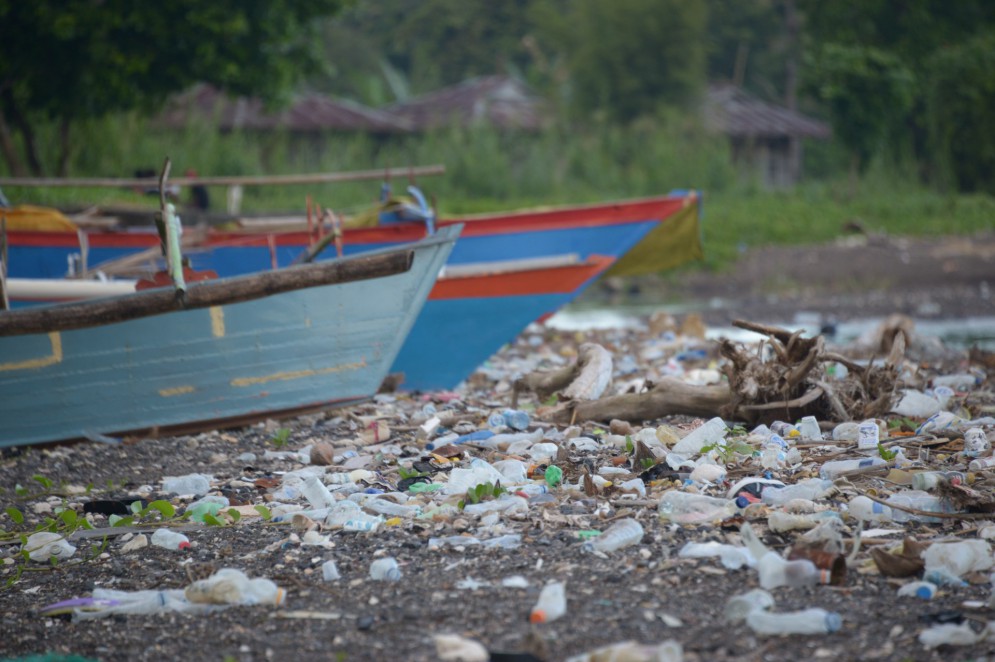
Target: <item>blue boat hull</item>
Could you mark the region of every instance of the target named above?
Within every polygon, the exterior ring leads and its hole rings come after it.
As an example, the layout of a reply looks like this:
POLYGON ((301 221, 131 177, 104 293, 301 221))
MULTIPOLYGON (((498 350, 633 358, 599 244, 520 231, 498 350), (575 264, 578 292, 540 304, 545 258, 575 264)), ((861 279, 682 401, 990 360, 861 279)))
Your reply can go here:
POLYGON ((381 278, 305 288, 240 303, 167 313, 88 328, 0 338, 0 447, 76 438, 92 434, 119 434, 127 431, 204 425, 218 421, 254 419, 278 413, 367 399, 379 388, 426 299, 458 233, 458 228, 416 245, 413 265, 407 272, 381 278))

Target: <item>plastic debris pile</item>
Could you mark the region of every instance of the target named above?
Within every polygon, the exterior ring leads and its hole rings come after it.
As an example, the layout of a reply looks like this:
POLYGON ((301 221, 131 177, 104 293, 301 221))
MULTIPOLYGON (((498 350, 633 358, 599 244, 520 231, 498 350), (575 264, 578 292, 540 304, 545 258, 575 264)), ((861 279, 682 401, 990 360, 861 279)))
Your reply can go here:
MULTIPOLYGON (((573 337, 549 332, 527 334, 481 370, 459 393, 379 395, 374 404, 331 414, 297 447, 238 457, 245 466, 270 468, 267 476, 245 473, 227 482, 257 487, 258 502, 237 508, 247 526, 255 506, 263 506, 272 522, 286 525, 286 544, 329 548, 329 535, 376 537, 387 530, 410 530, 414 541, 442 555, 471 547, 512 550, 528 543, 538 520, 569 527, 579 549, 603 557, 636 554, 644 539, 680 533, 669 572, 719 566, 742 577, 743 593, 728 596, 723 626, 758 635, 834 635, 854 616, 819 604, 826 586, 846 586, 861 577, 886 577, 897 599, 930 600, 939 592, 955 593, 969 584, 994 582, 991 540, 995 535, 994 401, 986 368, 963 359, 944 373, 905 359, 887 416, 836 421, 811 415, 783 421, 773 405, 765 423, 677 415, 654 421, 609 420, 562 426, 544 419, 547 403, 532 401, 510 406, 514 378, 537 368, 563 368, 575 354, 573 337), (776 609, 780 589, 811 586, 810 603, 802 608, 776 609)), ((601 332, 596 339, 615 359, 609 393, 635 392, 663 376, 703 385, 723 382, 722 361, 714 342, 665 329, 601 332)), ((269 581, 260 595, 247 589, 255 581, 227 570, 179 591, 154 591, 135 596, 95 591, 87 604, 62 605, 81 618, 124 612, 199 611, 230 604, 281 604, 284 593, 269 581)), ((190 513, 192 521, 228 517, 231 506, 213 475, 164 477, 159 493, 190 513)), ((541 628, 579 608, 565 580, 552 575, 521 608, 524 616, 541 628)), ((973 644, 988 638, 995 625, 976 629, 967 622, 923 627, 918 635, 923 646, 973 644)), ((33 562, 72 558, 77 543, 51 533, 37 533, 23 546, 33 562)), ((681 659, 681 644, 660 640, 651 647, 629 641, 614 645, 631 659, 681 659)), ((404 581, 407 570, 392 557, 370 558, 368 578, 387 584, 404 581)), ((466 650, 466 659, 482 656, 480 645, 443 633, 436 638, 440 659, 459 659, 453 651, 466 650)), ((198 533, 158 530, 151 540, 181 555, 198 533)), ((835 363, 817 377, 829 391, 848 369, 835 363)), ((327 582, 344 580, 329 552, 318 575, 327 582)), ((593 651, 577 659, 614 659, 593 651)), ((91 515, 94 526, 107 525, 99 515, 91 515)))

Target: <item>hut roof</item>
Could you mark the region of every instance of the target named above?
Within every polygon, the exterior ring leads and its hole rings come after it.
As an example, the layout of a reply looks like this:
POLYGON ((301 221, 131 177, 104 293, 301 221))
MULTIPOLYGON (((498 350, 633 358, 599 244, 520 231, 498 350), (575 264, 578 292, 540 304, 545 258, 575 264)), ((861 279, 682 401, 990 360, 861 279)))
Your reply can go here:
POLYGON ((731 84, 716 84, 709 87, 706 96, 704 116, 707 125, 730 136, 751 137, 766 137, 789 136, 793 137, 827 139, 831 136, 831 130, 827 124, 784 107, 762 101, 731 84))
POLYGON ((317 94, 300 95, 287 107, 274 111, 268 110, 260 98, 230 98, 210 85, 202 84, 174 98, 157 120, 162 126, 181 127, 195 119, 213 120, 220 129, 254 129, 258 130, 285 129, 296 132, 313 132, 329 130, 352 131, 364 131, 374 133, 401 133, 410 131, 410 122, 384 111, 369 108, 357 103, 317 94))
POLYGON ((538 129, 544 122, 543 103, 525 84, 513 78, 495 75, 470 79, 405 102, 388 106, 386 110, 410 122, 415 130, 422 130, 451 124, 466 125, 482 122, 501 128, 538 129))

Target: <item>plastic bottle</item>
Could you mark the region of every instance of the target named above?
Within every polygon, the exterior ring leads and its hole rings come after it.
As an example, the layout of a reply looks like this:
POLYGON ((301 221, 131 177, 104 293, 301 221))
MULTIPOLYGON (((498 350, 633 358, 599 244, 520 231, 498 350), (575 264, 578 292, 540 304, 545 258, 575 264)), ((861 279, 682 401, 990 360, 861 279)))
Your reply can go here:
POLYGON ((963 473, 957 472, 923 471, 912 474, 912 487, 916 490, 930 490, 936 487, 941 479, 945 479, 954 484, 958 483, 963 484, 967 481, 963 473))
POLYGON ((969 469, 972 471, 980 471, 995 468, 995 456, 988 456, 990 457, 979 458, 974 460, 969 463, 969 469))
POLYGON ((783 586, 810 586, 830 583, 830 570, 820 570, 813 562, 806 560, 787 561, 775 552, 771 551, 758 561, 757 565, 761 587, 768 590, 783 586))
MULTIPOLYGON (((786 462, 786 455, 781 446, 775 441, 767 441, 761 454, 760 464, 764 469, 771 470, 782 467, 786 462)), ((772 435, 772 438, 777 435, 772 435)))
POLYGON ((766 610, 774 606, 775 602, 773 596, 767 591, 760 589, 754 589, 745 593, 732 597, 727 603, 724 611, 724 615, 727 622, 732 623, 737 623, 744 620, 749 613, 755 610, 766 610))
POLYGON ((260 604, 280 605, 285 597, 285 592, 269 579, 263 578, 250 579, 246 574, 239 570, 231 568, 223 568, 210 577, 190 584, 184 591, 184 595, 191 603, 204 604, 249 605, 260 604))
POLYGON ((893 518, 893 513, 891 508, 875 501, 865 496, 861 495, 851 499, 848 505, 848 511, 855 519, 867 522, 890 522, 893 518))
POLYGON ((189 475, 178 477, 163 477, 163 492, 181 495, 189 495, 202 496, 210 490, 210 484, 213 477, 203 474, 189 474, 189 475))
POLYGON ((301 490, 301 492, 310 505, 314 508, 322 508, 335 505, 336 501, 334 497, 318 476, 311 476, 304 480, 301 490))
POLYGON ((937 586, 931 582, 921 581, 914 581, 906 584, 899 588, 897 592, 897 596, 908 597, 915 597, 928 600, 933 598, 937 590, 937 586))
POLYGON ((849 460, 833 461, 824 463, 820 470, 820 478, 827 480, 832 480, 847 472, 870 467, 882 466, 888 463, 880 457, 869 457, 869 458, 849 460))
POLYGON ((584 549, 588 551, 611 552, 637 544, 642 540, 644 533, 642 525, 634 519, 626 518, 616 522, 598 536, 584 544, 584 549))
POLYGON ((821 608, 810 608, 794 612, 774 613, 763 610, 754 610, 748 613, 745 619, 748 626, 756 633, 762 635, 811 634, 825 634, 838 631, 842 624, 842 618, 838 613, 827 611, 821 608))
POLYGON ((402 576, 400 569, 396 560, 392 557, 385 557, 387 558, 378 559, 371 564, 369 571, 369 575, 372 580, 379 581, 388 581, 395 582, 400 580, 402 576))
POLYGON ((160 528, 155 531, 150 538, 150 542, 154 545, 167 549, 176 550, 182 550, 189 549, 191 545, 189 539, 183 534, 164 528, 160 528))
POLYGON ((793 499, 805 499, 814 500, 824 497, 833 487, 833 481, 819 478, 810 478, 782 488, 765 488, 762 492, 762 499, 765 504, 773 506, 780 506, 793 499))
POLYGON ((29 552, 29 558, 33 561, 42 563, 47 562, 53 557, 60 560, 70 558, 75 552, 77 548, 69 543, 63 536, 57 533, 44 531, 29 535, 22 549, 29 552))
POLYGON ((565 584, 561 582, 549 582, 542 590, 537 601, 530 612, 530 623, 545 623, 553 621, 563 616, 566 612, 566 603, 565 584))
POLYGON ((921 631, 918 638, 920 643, 927 649, 932 649, 944 645, 958 646, 971 645, 977 643, 987 630, 985 630, 980 634, 974 632, 970 625, 970 620, 959 624, 945 623, 928 628, 921 631))
MULTIPOLYGON (((952 508, 945 499, 922 491, 914 490, 888 496, 886 502, 890 505, 904 507, 922 511, 942 513, 952 512, 952 508)), ((943 518, 924 516, 909 513, 897 507, 892 509, 892 520, 899 523, 910 521, 918 521, 928 523, 941 523, 943 518)))
POLYGON ((754 566, 757 562, 747 548, 710 541, 703 543, 689 542, 684 545, 678 554, 679 558, 705 558, 718 557, 725 568, 732 569, 738 569, 744 566, 754 566))
POLYGON ((801 419, 798 426, 799 431, 803 439, 814 441, 823 441, 823 436, 818 421, 815 416, 806 416, 801 419))
POLYGON ((514 430, 523 431, 527 429, 530 423, 530 417, 525 411, 508 409, 502 412, 502 417, 506 426, 514 430))
POLYGON ((779 510, 773 510, 768 517, 768 526, 771 531, 780 533, 793 530, 806 529, 811 529, 818 525, 820 521, 830 517, 835 517, 838 515, 833 511, 824 511, 817 513, 798 514, 790 513, 779 510))
POLYGON ((795 426, 789 423, 781 421, 775 421, 771 423, 770 428, 773 433, 785 439, 797 438, 801 436, 800 430, 795 426))
POLYGON ((704 446, 714 444, 724 439, 729 429, 720 417, 716 417, 709 420, 704 424, 692 431, 673 446, 674 453, 683 454, 700 453, 704 446))
POLYGON ((858 439, 859 431, 859 424, 851 421, 839 424, 833 429, 832 438, 835 441, 855 441, 858 439))
POLYGON ((410 506, 394 503, 386 499, 375 499, 368 499, 363 505, 366 509, 387 517, 413 518, 419 516, 423 510, 418 506, 410 506))
POLYGON ((340 579, 341 577, 334 560, 328 560, 323 563, 321 567, 322 573, 322 577, 324 581, 334 581, 340 579))
POLYGON ((677 490, 671 490, 663 494, 658 507, 658 513, 662 519, 681 524, 707 523, 723 520, 736 514, 737 510, 735 502, 731 500, 684 492, 677 490))

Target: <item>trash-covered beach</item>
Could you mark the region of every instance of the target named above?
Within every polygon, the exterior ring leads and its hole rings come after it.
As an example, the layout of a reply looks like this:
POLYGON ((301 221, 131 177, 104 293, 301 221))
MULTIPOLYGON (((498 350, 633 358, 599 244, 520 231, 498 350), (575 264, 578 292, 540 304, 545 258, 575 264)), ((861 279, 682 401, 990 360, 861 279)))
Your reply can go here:
POLYGON ((991 497, 995 404, 991 381, 995 360, 990 351, 951 347, 920 333, 908 317, 883 318, 864 338, 838 345, 830 335, 796 333, 758 318, 741 324, 757 332, 751 342, 705 339, 706 324, 698 316, 657 314, 628 329, 568 331, 533 325, 453 393, 380 393, 373 402, 328 412, 187 436, 23 448, 5 453, 0 472, 3 495, 3 655, 12 659, 45 652, 94 659, 270 659, 294 655, 308 659, 622 660, 965 659, 988 655, 995 646, 991 603, 995 501, 991 497))

